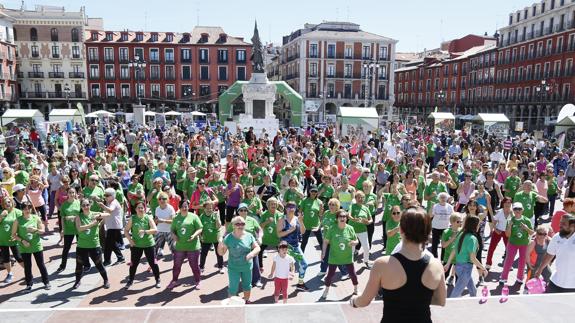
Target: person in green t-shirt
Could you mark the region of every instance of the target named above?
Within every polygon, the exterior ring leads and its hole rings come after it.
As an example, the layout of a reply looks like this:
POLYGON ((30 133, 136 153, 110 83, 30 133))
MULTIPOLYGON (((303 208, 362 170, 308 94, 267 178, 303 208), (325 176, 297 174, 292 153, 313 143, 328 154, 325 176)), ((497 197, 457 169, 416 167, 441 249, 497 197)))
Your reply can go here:
POLYGON ((428 214, 434 205, 438 203, 438 199, 439 193, 444 192, 448 193, 448 190, 446 184, 440 181, 440 175, 438 171, 434 171, 431 176, 432 181, 425 187, 424 194, 424 200, 426 201, 428 214))
POLYGON ((505 179, 503 188, 505 197, 514 198, 514 197, 518 190, 521 185, 521 179, 519 178, 517 168, 511 168, 510 171, 510 176, 509 176, 505 179))
POLYGON ((145 254, 147 261, 151 268, 156 282, 155 287, 160 289, 160 274, 159 267, 156 261, 155 252, 155 241, 154 236, 157 232, 157 228, 153 218, 151 215, 145 212, 145 206, 143 202, 136 203, 136 214, 130 218, 124 230, 124 234, 130 245, 131 257, 128 280, 124 289, 128 289, 132 286, 136 271, 139 264, 141 262, 142 254, 145 254))
POLYGON ((324 209, 323 204, 318 198, 318 189, 315 185, 310 187, 308 197, 300 201, 299 208, 303 216, 304 225, 306 229, 305 233, 302 235, 301 248, 304 252, 310 236, 312 232, 317 239, 319 246, 323 245, 322 231, 320 229, 320 224, 324 209))
MULTIPOLYGON (((172 280, 168 286, 168 289, 172 289, 178 285, 178 280, 183 262, 187 258, 193 273, 196 286, 196 290, 200 288, 201 275, 200 271, 199 260, 201 245, 200 241, 203 229, 202 223, 199 217, 195 214, 189 212, 189 203, 185 202, 180 209, 172 221, 171 228, 172 237, 175 242, 174 263, 172 272, 173 276, 172 280)), ((204 204, 204 211, 207 204, 211 204, 211 201, 204 204)))
POLYGON ((327 175, 323 175, 322 178, 322 182, 318 187, 318 196, 320 200, 325 204, 323 205, 327 205, 328 201, 332 198, 335 192, 335 189, 332 183, 331 177, 327 175))
POLYGON ((183 158, 182 158, 180 163, 179 164, 178 169, 176 172, 176 177, 175 175, 176 183, 175 187, 176 189, 176 193, 180 196, 185 199, 186 198, 185 191, 186 178, 188 165, 187 159, 183 158))
POLYGON ((139 177, 136 175, 132 175, 130 184, 127 189, 127 197, 129 201, 130 207, 130 214, 136 214, 135 205, 139 202, 145 201, 146 195, 145 196, 144 186, 138 181, 139 177))
POLYGON ((7 284, 11 283, 13 279, 12 266, 10 258, 10 253, 21 266, 24 266, 23 260, 15 240, 12 239, 12 229, 13 223, 23 214, 20 210, 15 208, 13 198, 6 196, 3 200, 3 210, 0 214, 0 263, 2 263, 8 274, 3 282, 7 284))
POLYGON ((501 274, 500 281, 505 284, 507 281, 509 272, 517 254, 519 251, 519 258, 517 270, 517 282, 523 282, 527 257, 527 248, 530 242, 530 238, 534 233, 532 219, 525 216, 524 213, 524 205, 518 201, 512 204, 513 215, 508 221, 506 229, 506 236, 508 237, 508 241, 506 249, 506 256, 501 274))
POLYGON ((355 199, 356 203, 351 205, 349 213, 350 224, 354 229, 361 244, 361 248, 363 249, 363 261, 365 266, 369 269, 371 266, 369 259, 370 246, 368 241, 367 226, 373 222, 373 219, 370 212, 368 207, 364 205, 365 195, 362 191, 355 192, 355 199))
POLYGON ((245 198, 240 202, 248 205, 248 216, 249 216, 255 219, 259 222, 261 221, 261 215, 263 210, 263 206, 260 198, 255 192, 255 188, 251 186, 246 186, 248 187, 244 187, 245 193, 245 198))
POLYGON ((283 205, 285 206, 288 202, 293 202, 297 205, 299 205, 299 203, 304 197, 304 195, 298 187, 299 183, 297 177, 293 176, 289 179, 288 185, 289 185, 283 196, 283 205))
POLYGON ((391 255, 395 248, 399 244, 401 237, 399 230, 399 225, 401 217, 401 211, 400 206, 396 205, 392 207, 391 214, 390 218, 386 221, 385 228, 387 236, 386 255, 391 255))
POLYGON ((263 234, 261 248, 258 258, 260 268, 263 268, 263 260, 264 252, 268 246, 277 247, 280 241, 280 240, 276 232, 277 221, 284 216, 282 213, 278 211, 278 207, 279 203, 277 199, 273 197, 268 199, 266 204, 267 210, 262 213, 261 218, 260 227, 262 228, 263 234))
POLYGON ((193 193, 196 189, 198 179, 196 176, 196 169, 190 166, 187 170, 186 178, 183 185, 184 196, 182 196, 182 200, 190 199, 193 193))
POLYGON ((269 175, 269 171, 267 169, 264 165, 264 161, 263 159, 259 159, 257 163, 257 166, 252 170, 251 174, 253 181, 253 185, 257 187, 263 185, 263 179, 265 175, 269 175))
POLYGON ((45 288, 50 291, 51 287, 46 267, 44 263, 43 246, 40 237, 44 232, 44 226, 39 216, 31 213, 33 208, 31 204, 26 202, 22 210, 22 215, 16 218, 12 225, 12 239, 17 241, 19 250, 23 259, 25 273, 26 291, 30 291, 33 285, 32 264, 32 257, 33 257, 40 272, 45 288))
MULTIPOLYGON (((221 223, 218 212, 214 210, 215 203, 211 201, 206 201, 204 204, 204 213, 199 217, 203 227, 201 239, 200 270, 203 273, 207 256, 212 246, 217 250, 217 244, 220 233, 221 223)), ((223 275, 223 257, 216 253, 218 272, 223 275)), ((189 205, 186 201, 182 203, 182 207, 189 207, 189 205)))
POLYGON ((546 170, 547 174, 547 178, 548 188, 547 192, 548 204, 548 210, 549 210, 548 214, 552 216, 554 214, 555 208, 555 204, 558 194, 561 192, 558 186, 557 179, 554 174, 554 172, 553 168, 547 168, 546 170))
POLYGON ((443 269, 448 269, 454 261, 455 265, 455 271, 457 276, 457 280, 449 298, 459 298, 464 290, 467 286, 469 294, 473 297, 476 296, 477 291, 471 275, 475 266, 479 269, 480 275, 486 276, 487 272, 481 262, 477 259, 476 254, 479 247, 479 242, 476 236, 477 229, 480 221, 478 216, 468 215, 465 220, 462 232, 457 235, 456 243, 443 269))
POLYGON ((238 287, 241 281, 242 288, 244 295, 244 300, 249 303, 252 285, 252 270, 254 262, 253 259, 260 253, 260 248, 255 237, 251 234, 245 231, 246 221, 242 216, 237 216, 232 219, 231 223, 233 227, 233 231, 225 236, 225 238, 219 240, 217 251, 221 256, 225 255, 229 249, 228 264, 228 276, 229 280, 228 289, 228 294, 235 297, 238 293, 238 287))
POLYGON ((536 202, 544 203, 548 203, 547 197, 542 196, 532 190, 533 185, 532 181, 528 180, 522 184, 523 190, 516 193, 513 199, 513 203, 517 202, 521 203, 524 209, 523 214, 522 215, 532 220, 532 228, 534 223, 538 220, 534 218, 534 211, 536 202))
POLYGON ((77 242, 76 255, 75 283, 73 289, 79 288, 84 271, 84 267, 89 264, 90 258, 104 280, 103 288, 109 288, 109 283, 106 271, 103 265, 102 250, 100 246, 99 231, 100 226, 103 220, 102 214, 91 211, 92 202, 90 199, 84 198, 80 200, 81 211, 75 219, 76 229, 78 233, 77 242))
POLYGON ((67 191, 67 200, 62 203, 59 211, 62 225, 62 233, 64 244, 62 251, 61 263, 56 272, 62 272, 66 267, 69 252, 71 248, 74 239, 78 233, 75 224, 76 218, 80 213, 81 210, 80 201, 77 196, 77 193, 75 188, 70 187, 67 191))
MULTIPOLYGON (((332 227, 337 225, 337 213, 340 209, 341 204, 339 200, 335 198, 331 198, 327 203, 328 206, 328 210, 324 212, 322 219, 321 225, 322 235, 325 236, 329 231, 332 227)), ((326 274, 328 267, 329 252, 330 248, 327 248, 327 253, 322 260, 320 266, 320 271, 319 276, 322 276, 326 274)), ((348 275, 347 270, 345 266, 339 266, 340 273, 346 276, 348 275)))
MULTIPOLYGON (((459 213, 453 213, 450 217, 450 227, 445 230, 442 234, 441 239, 441 245, 443 249, 443 256, 442 263, 446 264, 456 244, 455 242, 462 224, 462 215, 459 213)), ((455 278, 455 274, 452 266, 446 270, 448 277, 448 285, 452 285, 455 278)))
POLYGON ((91 208, 91 212, 101 212, 102 208, 98 204, 97 202, 105 202, 104 197, 104 190, 100 184, 99 180, 99 176, 94 174, 89 177, 88 185, 83 189, 83 197, 88 199, 92 201, 91 208))
POLYGON ((353 284, 354 294, 357 294, 357 290, 358 282, 353 262, 353 251, 359 242, 354 227, 346 223, 348 218, 347 212, 343 210, 339 210, 336 214, 337 224, 332 226, 327 233, 322 246, 322 254, 321 258, 325 259, 329 245, 329 253, 327 261, 329 265, 327 274, 324 280, 326 286, 322 295, 322 299, 327 298, 332 280, 335 270, 337 266, 345 266, 353 284))

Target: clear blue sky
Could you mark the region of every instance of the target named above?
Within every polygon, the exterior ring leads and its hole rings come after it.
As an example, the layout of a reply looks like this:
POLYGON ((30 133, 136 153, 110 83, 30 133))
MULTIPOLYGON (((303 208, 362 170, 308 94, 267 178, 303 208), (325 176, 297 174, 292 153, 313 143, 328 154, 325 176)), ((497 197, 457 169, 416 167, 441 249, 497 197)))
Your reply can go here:
MULTIPOLYGON (((196 25, 199 11, 199 24, 222 26, 228 34, 250 39, 253 31, 253 21, 257 18, 263 42, 272 42, 279 45, 282 37, 306 23, 316 23, 327 20, 351 21, 360 24, 363 30, 389 37, 399 40, 397 51, 419 51, 438 47, 441 41, 460 37, 470 33, 493 35, 496 28, 508 23, 508 13, 531 5, 536 0, 483 0, 479 1, 459 0, 378 0, 362 1, 340 0, 253 0, 249 1, 231 0, 187 0, 166 0, 162 1, 136 0, 30 0, 24 2, 28 10, 39 4, 65 6, 67 10, 79 10, 80 6, 84 5, 90 17, 104 17, 104 28, 111 30, 121 29, 188 32, 196 25)), ((1 1, 8 8, 19 8, 22 1, 16 0, 1 1)))

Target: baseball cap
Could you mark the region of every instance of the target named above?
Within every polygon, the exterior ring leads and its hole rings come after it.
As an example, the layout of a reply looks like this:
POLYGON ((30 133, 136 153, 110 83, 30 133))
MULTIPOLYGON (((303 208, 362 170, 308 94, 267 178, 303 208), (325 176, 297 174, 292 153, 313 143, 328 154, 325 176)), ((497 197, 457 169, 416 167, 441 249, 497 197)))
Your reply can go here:
POLYGON ((318 192, 318 190, 317 186, 313 185, 314 186, 311 186, 309 190, 310 192, 315 191, 313 192, 318 192))
POLYGON ((248 209, 248 205, 246 203, 242 203, 238 206, 238 210, 243 209, 248 209))
POLYGON ((26 189, 24 188, 26 187, 22 184, 16 184, 15 186, 14 184, 13 191, 16 192, 22 190, 26 189))
POLYGON ((523 203, 518 202, 514 202, 516 203, 513 203, 512 208, 515 209, 519 209, 523 210, 524 208, 522 204, 523 203))

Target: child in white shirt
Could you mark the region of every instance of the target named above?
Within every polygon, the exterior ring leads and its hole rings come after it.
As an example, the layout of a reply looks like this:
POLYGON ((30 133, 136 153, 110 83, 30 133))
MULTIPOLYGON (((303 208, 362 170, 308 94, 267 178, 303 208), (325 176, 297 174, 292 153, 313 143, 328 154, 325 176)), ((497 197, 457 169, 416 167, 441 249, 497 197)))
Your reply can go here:
POLYGON ((295 269, 294 265, 295 261, 293 257, 287 254, 288 250, 288 245, 286 241, 281 241, 278 247, 278 254, 274 257, 273 262, 272 268, 270 274, 268 278, 270 279, 274 278, 274 284, 275 288, 274 295, 274 300, 276 304, 279 300, 280 292, 283 296, 283 304, 287 303, 288 295, 288 279, 292 280, 294 276, 295 269))

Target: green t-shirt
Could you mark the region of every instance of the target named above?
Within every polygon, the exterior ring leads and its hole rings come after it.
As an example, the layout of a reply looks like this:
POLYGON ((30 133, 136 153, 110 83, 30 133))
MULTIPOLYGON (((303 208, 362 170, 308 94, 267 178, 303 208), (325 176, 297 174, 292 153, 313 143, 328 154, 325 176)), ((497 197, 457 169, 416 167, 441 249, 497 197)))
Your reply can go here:
POLYGON ((185 198, 189 199, 193 193, 196 189, 198 179, 196 178, 190 179, 189 176, 187 176, 184 182, 184 186, 185 198))
POLYGON ((218 231, 217 224, 220 220, 219 219, 219 215, 217 211, 214 211, 209 215, 204 212, 200 217, 200 219, 203 229, 201 237, 201 243, 214 243, 218 242, 218 231))
POLYGON ((206 169, 207 167, 206 161, 202 160, 198 161, 196 161, 192 163, 192 165, 197 171, 196 177, 199 179, 201 179, 205 177, 205 170, 200 170, 199 167, 206 169))
POLYGON ((523 215, 524 216, 528 218, 532 218, 534 215, 534 207, 536 203, 537 199, 537 193, 531 191, 528 193, 524 191, 523 191, 516 193, 513 199, 513 202, 519 202, 522 204, 524 208, 523 215))
POLYGON ((377 195, 373 193, 368 193, 370 194, 366 194, 365 201, 366 205, 371 202, 373 201, 374 202, 373 205, 368 205, 368 207, 373 218, 375 216, 377 208, 377 195))
POLYGON ((30 214, 29 218, 25 219, 23 215, 17 218, 18 223, 18 227, 17 232, 19 238, 25 240, 29 242, 29 246, 25 247, 19 240, 18 244, 19 250, 22 253, 34 253, 44 250, 40 238, 40 234, 37 232, 31 233, 26 231, 29 228, 38 228, 38 223, 40 220, 39 216, 34 214, 30 214))
POLYGON ((213 181, 214 180, 207 182, 207 186, 212 189, 213 192, 216 193, 217 198, 219 203, 225 202, 226 198, 224 193, 227 186, 227 184, 224 180, 220 179, 221 180, 213 181))
POLYGON ((12 239, 11 235, 13 223, 22 216, 22 212, 19 209, 13 208, 13 210, 4 217, 0 223, 0 246, 13 246, 17 243, 12 239))
POLYGON ((299 205, 301 198, 297 191, 296 190, 298 189, 288 189, 284 194, 283 201, 284 205, 288 203, 289 202, 295 202, 296 205, 299 205))
POLYGON ((393 206, 399 206, 401 205, 400 196, 390 193, 383 193, 383 195, 385 199, 383 217, 383 221, 387 222, 387 221, 391 220, 391 213, 393 206))
MULTIPOLYGON (((444 264, 448 261, 449 257, 457 244, 457 240, 454 240, 451 244, 444 248, 443 259, 444 264)), ((448 229, 444 230, 443 235, 442 233, 441 240, 442 242, 446 242, 450 240, 453 236, 454 234, 456 235, 459 233, 455 231, 450 227, 448 229)))
POLYGON ((248 216, 252 217, 257 220, 261 219, 260 218, 258 211, 260 211, 264 208, 260 199, 257 195, 254 195, 254 197, 250 199, 244 199, 240 202, 248 205, 248 216))
POLYGON ((557 194, 558 190, 558 186, 556 178, 554 177, 549 176, 548 179, 548 190, 547 192, 548 196, 552 196, 557 194))
POLYGON ((144 172, 144 184, 146 189, 151 190, 153 186, 153 175, 155 171, 155 169, 149 169, 144 172))
POLYGON ((60 213, 62 217, 63 225, 63 235, 77 235, 77 231, 75 223, 75 218, 79 215, 81 211, 81 207, 80 200, 77 199, 71 202, 67 200, 61 205, 60 209, 60 213))
MULTIPOLYGON (((257 220, 251 217, 247 216, 244 220, 245 220, 245 224, 246 223, 244 228, 245 232, 252 234, 255 237, 257 237, 257 232, 260 228, 259 224, 257 220)), ((226 228, 226 232, 230 233, 233 231, 233 227, 231 223, 231 221, 226 228)))
POLYGON ((151 211, 154 216, 156 211, 156 210, 159 205, 158 196, 160 195, 161 191, 157 191, 157 192, 153 194, 149 202, 150 211, 151 211))
POLYGON ((277 211, 273 214, 268 210, 264 211, 261 216, 261 221, 264 222, 270 219, 273 220, 263 228, 263 233, 262 244, 269 246, 276 246, 280 243, 280 239, 277 234, 276 229, 277 224, 279 220, 283 215, 281 212, 277 211))
POLYGON ((362 174, 357 180, 355 186, 356 190, 361 191, 363 191, 363 184, 365 181, 369 179, 369 177, 365 178, 362 174))
POLYGON ((439 193, 444 192, 448 192, 447 188, 445 184, 446 183, 441 182, 433 183, 435 182, 430 182, 426 187, 424 193, 424 195, 430 195, 434 192, 436 193, 435 197, 434 197, 429 200, 427 200, 427 210, 429 211, 433 206, 434 205, 438 203, 438 197, 439 193))
MULTIPOLYGON (((132 182, 128 187, 128 193, 133 194, 144 193, 144 189, 143 185, 137 182, 132 182)), ((144 198, 130 198, 130 200, 129 200, 131 205, 134 206, 139 202, 144 201, 144 198)))
MULTIPOLYGON (((352 204, 350 208, 350 211, 351 217, 355 218, 364 219, 371 219, 371 215, 369 210, 367 206, 363 205, 356 204, 352 204)), ((367 225, 362 223, 356 222, 352 220, 348 222, 354 229, 356 234, 357 233, 362 233, 367 231, 367 225)))
MULTIPOLYGON (((401 239, 400 233, 398 231, 395 235, 391 236, 388 235, 387 239, 386 248, 386 255, 391 255, 396 246, 398 245, 401 239)), ((386 221, 386 231, 388 231, 396 228, 399 226, 399 222, 394 221, 391 217, 390 219, 386 221)))
MULTIPOLYGON (((83 190, 84 197, 87 198, 95 197, 97 198, 101 201, 103 201, 104 197, 104 191, 102 187, 98 185, 93 188, 93 189, 88 186, 86 186, 83 190)), ((90 211, 95 212, 102 212, 102 208, 94 201, 90 207, 90 211)))
POLYGON ((328 210, 329 211, 324 212, 322 220, 322 231, 325 236, 332 226, 336 225, 337 223, 336 213, 333 213, 328 210))
POLYGON ((334 187, 331 184, 327 185, 322 183, 318 186, 318 190, 319 194, 318 196, 322 201, 325 204, 332 198, 335 191, 334 187))
POLYGON ((29 182, 29 173, 23 170, 20 170, 15 176, 15 184, 21 184, 25 186, 28 186, 29 182))
POLYGON ((531 219, 523 215, 519 220, 513 216, 510 220, 511 226, 511 235, 509 238, 509 243, 516 246, 525 246, 529 244, 530 239, 529 233, 525 230, 521 228, 521 224, 524 224, 531 229, 532 229, 531 219))
MULTIPOLYGON (((461 247, 459 250, 460 236, 457 237, 454 243, 457 245, 453 247, 456 249, 455 264, 460 264, 471 263, 470 257, 470 253, 476 253, 479 245, 477 238, 472 234, 466 234, 461 245, 461 247)), ((462 232, 458 235, 463 234, 462 232)))
POLYGON ((435 149, 436 147, 434 143, 429 143, 425 146, 427 146, 427 157, 434 157, 435 155, 435 149))
POLYGON ((253 266, 253 259, 249 260, 250 261, 246 260, 246 256, 252 251, 252 245, 257 242, 253 235, 246 232, 242 237, 238 239, 231 233, 227 234, 223 240, 223 242, 228 249, 229 256, 228 257, 228 270, 233 272, 246 271, 251 270, 253 266))
MULTIPOLYGON (((96 248, 100 247, 99 234, 99 228, 97 225, 86 230, 78 232, 77 247, 82 248, 96 248)), ((89 224, 93 221, 95 216, 94 212, 90 212, 90 215, 85 215, 82 211, 78 216, 80 220, 80 224, 83 226, 89 224)))
POLYGON ((304 225, 308 230, 314 228, 319 227, 320 223, 320 213, 322 202, 318 199, 305 198, 300 202, 299 207, 303 214, 303 219, 304 225))
POLYGON ((335 225, 329 229, 327 233, 326 238, 329 242, 329 255, 328 264, 333 265, 345 265, 353 263, 353 248, 348 244, 352 241, 357 239, 356 233, 354 229, 351 225, 346 225, 342 230, 339 226, 335 225))
POLYGON ((131 218, 132 222, 131 231, 132 240, 133 240, 136 247, 141 248, 146 248, 151 247, 155 245, 155 240, 153 234, 145 233, 141 236, 139 232, 141 230, 150 230, 150 223, 151 215, 145 213, 142 217, 135 215, 131 218))
POLYGON ((184 169, 178 169, 176 173, 176 189, 180 191, 184 191, 185 189, 185 182, 187 174, 186 170, 184 169))
POLYGON ((505 195, 507 197, 513 198, 515 195, 521 184, 521 179, 517 176, 508 176, 504 183, 505 195))
POLYGON ((257 175, 253 180, 254 187, 255 186, 259 186, 263 185, 263 180, 264 176, 269 174, 268 170, 266 168, 262 167, 255 167, 253 171, 252 170, 252 175, 257 175))
POLYGON ((251 186, 252 186, 252 179, 249 173, 248 172, 244 172, 239 178, 239 183, 245 188, 251 186))
POLYGON ((179 211, 174 218, 171 227, 172 232, 174 232, 178 238, 178 240, 175 245, 175 251, 196 251, 201 249, 200 241, 200 236, 197 237, 191 241, 189 241, 190 237, 198 230, 204 228, 200 219, 196 214, 190 212, 184 217, 179 211))

